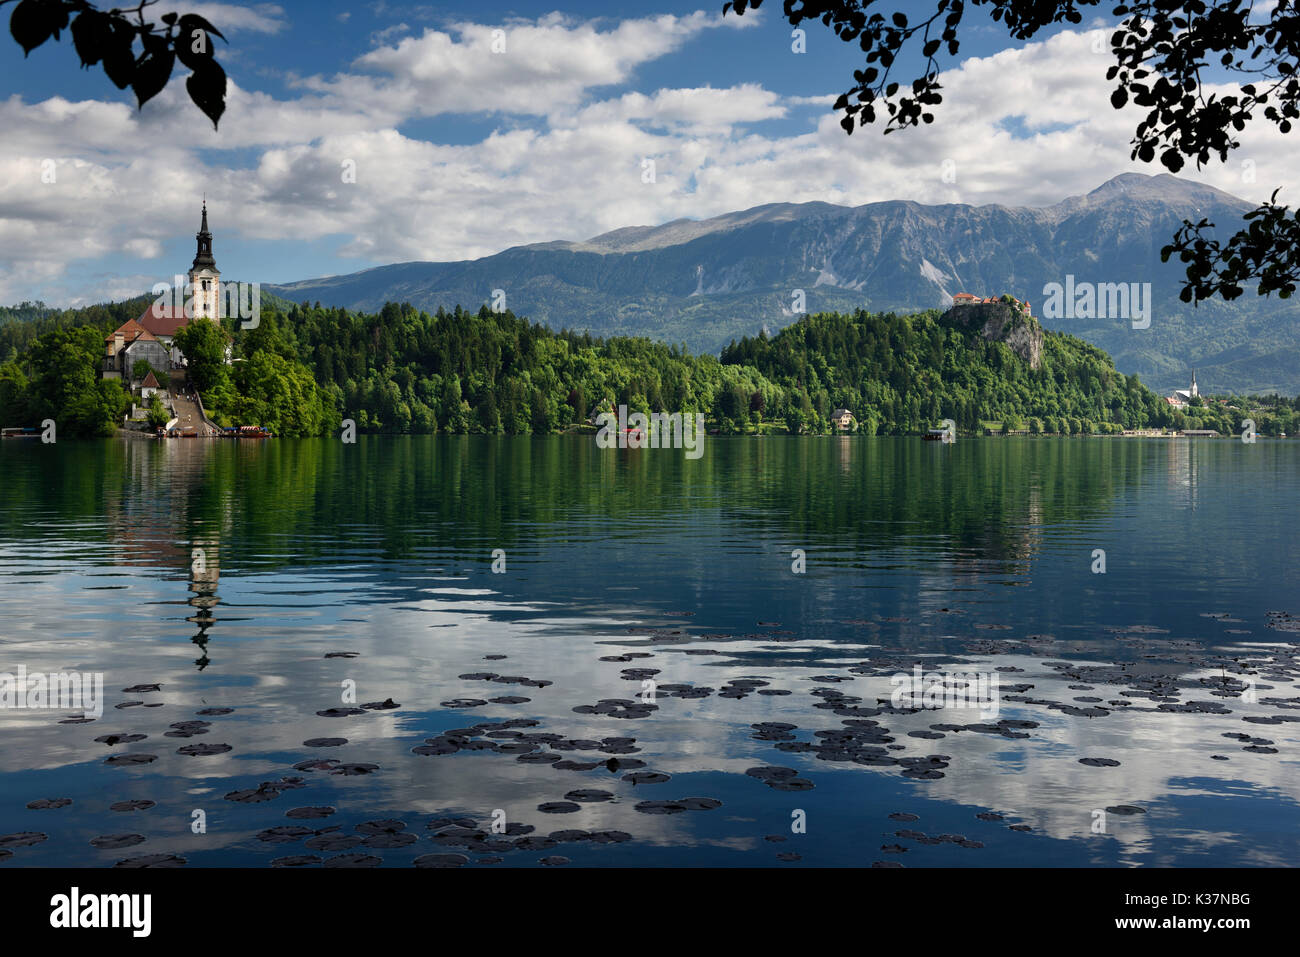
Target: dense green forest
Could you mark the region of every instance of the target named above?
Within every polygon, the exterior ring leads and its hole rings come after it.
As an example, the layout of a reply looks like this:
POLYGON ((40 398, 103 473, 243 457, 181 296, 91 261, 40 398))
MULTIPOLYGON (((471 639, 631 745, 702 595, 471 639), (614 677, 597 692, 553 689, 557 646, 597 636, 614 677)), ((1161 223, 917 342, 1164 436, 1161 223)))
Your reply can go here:
MULTIPOLYGON (((361 432, 550 434, 586 424, 592 413, 625 403, 631 411, 704 412, 711 428, 727 434, 754 431, 829 432, 834 408, 850 408, 858 431, 883 434, 916 433, 951 417, 964 432, 994 426, 1009 432, 1111 433, 1124 428, 1206 428, 1236 433, 1244 403, 1207 398, 1184 411, 1173 409, 1138 381, 1115 370, 1106 353, 1072 336, 1042 331, 1035 320, 1026 320, 1043 340, 1037 369, 998 338, 988 339, 936 310, 913 315, 825 314, 805 317, 777 334, 735 341, 716 358, 641 338, 600 338, 538 326, 508 312, 425 311, 391 303, 373 315, 317 306, 278 303, 264 309, 257 329, 196 323, 178 336, 209 414, 221 424, 260 424, 281 435, 329 434, 352 418, 361 432), (222 355, 232 339, 235 362, 226 364, 222 355)), ((104 335, 148 304, 143 300, 59 312, 30 302, 0 313, 0 423, 29 425, 53 417, 64 434, 110 434, 130 401, 122 386, 98 378, 104 335)), ((1300 401, 1252 400, 1260 432, 1294 431, 1300 423, 1300 401)))

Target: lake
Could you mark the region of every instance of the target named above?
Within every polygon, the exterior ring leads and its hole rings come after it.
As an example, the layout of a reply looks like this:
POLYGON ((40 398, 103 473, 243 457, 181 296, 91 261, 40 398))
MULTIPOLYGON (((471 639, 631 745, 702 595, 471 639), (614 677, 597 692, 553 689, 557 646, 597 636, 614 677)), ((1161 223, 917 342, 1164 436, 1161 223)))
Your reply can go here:
POLYGON ((102 716, 35 706, 12 691, 0 715, 0 866, 110 866, 120 861, 217 866, 303 865, 628 866, 996 866, 1283 865, 1300 859, 1300 691, 1300 549, 1296 537, 1300 444, 1292 441, 998 437, 943 443, 863 437, 709 438, 698 461, 677 450, 599 450, 590 437, 363 437, 350 446, 336 440, 0 442, 0 673, 103 675, 102 716))

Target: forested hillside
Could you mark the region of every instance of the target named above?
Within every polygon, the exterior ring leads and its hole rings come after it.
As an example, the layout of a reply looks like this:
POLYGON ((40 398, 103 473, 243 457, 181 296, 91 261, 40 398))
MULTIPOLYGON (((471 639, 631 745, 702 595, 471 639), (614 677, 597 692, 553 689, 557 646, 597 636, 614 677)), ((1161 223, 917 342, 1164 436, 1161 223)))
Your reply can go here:
MULTIPOLYGON (((1037 321, 1000 304, 910 315, 857 313, 809 315, 770 338, 765 335, 734 342, 716 357, 641 338, 600 339, 538 325, 508 312, 441 310, 431 314, 391 302, 374 314, 305 304, 263 309, 259 328, 244 331, 231 319, 222 331, 204 322, 185 330, 177 340, 191 360, 189 373, 213 418, 223 425, 256 424, 286 436, 335 434, 343 419, 353 419, 362 432, 547 434, 586 426, 592 413, 625 403, 631 411, 704 412, 710 429, 725 433, 764 431, 829 432, 835 408, 851 410, 856 431, 885 434, 916 433, 951 417, 966 432, 996 423, 1005 429, 1078 434, 1146 427, 1205 428, 1234 433, 1241 410, 1212 401, 1178 412, 1133 377, 1117 372, 1105 352, 1072 336, 1044 331, 1037 321), (234 364, 223 362, 227 338, 233 340, 234 364)), ((29 425, 54 417, 64 435, 110 434, 130 400, 119 384, 99 379, 103 335, 143 307, 142 302, 26 316, 0 326, 0 425, 29 425)), ((1268 420, 1270 430, 1295 429, 1297 417, 1284 401, 1268 420)))
POLYGON ((1020 321, 1042 343, 1037 368, 1004 341, 988 338, 961 323, 962 309, 943 314, 933 310, 914 315, 829 314, 810 317, 785 329, 773 338, 746 338, 722 351, 722 362, 752 367, 779 384, 804 415, 825 416, 825 407, 833 402, 851 409, 867 431, 915 432, 949 417, 963 430, 975 430, 990 421, 1022 428, 1053 432, 1110 431, 1109 426, 1128 428, 1173 426, 1174 414, 1165 401, 1141 384, 1138 377, 1117 373, 1110 358, 1098 348, 1069 335, 1045 331, 1030 317, 1020 321))

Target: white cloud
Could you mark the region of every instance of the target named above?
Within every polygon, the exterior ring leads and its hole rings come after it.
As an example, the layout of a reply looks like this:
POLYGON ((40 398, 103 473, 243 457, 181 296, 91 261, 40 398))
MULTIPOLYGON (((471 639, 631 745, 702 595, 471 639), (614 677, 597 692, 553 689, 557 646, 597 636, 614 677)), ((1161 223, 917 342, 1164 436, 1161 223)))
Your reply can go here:
MULTIPOLYGON (((1110 109, 1105 56, 1093 53, 1089 33, 1067 33, 963 64, 944 74, 945 99, 933 125, 884 136, 870 128, 846 137, 825 96, 786 97, 759 84, 635 90, 601 97, 601 89, 633 79, 636 69, 717 25, 718 17, 702 14, 592 24, 554 16, 505 24, 507 54, 491 54, 491 24, 466 24, 405 39, 360 58, 369 73, 300 80, 303 95, 288 101, 232 84, 220 134, 192 107, 181 84, 173 84, 140 112, 118 103, 52 98, 33 104, 14 96, 0 104, 0 270, 0 302, 40 293, 74 295, 86 269, 67 270, 69 262, 124 250, 145 260, 192 231, 197 196, 206 191, 224 246, 244 238, 298 243, 343 234, 343 254, 377 262, 474 258, 520 243, 585 238, 614 228, 704 217, 772 202, 826 201, 853 205, 887 199, 1020 205, 1048 204, 1090 190, 1120 171, 1162 172, 1128 158, 1137 112, 1110 109), (425 141, 403 132, 406 121, 446 112, 505 113, 495 131, 475 142, 450 145, 425 141), (57 184, 40 183, 43 159, 55 160, 57 184), (656 182, 642 183, 642 158, 656 161, 656 182), (346 161, 356 164, 356 183, 343 182, 346 161), (944 160, 952 161, 956 182, 942 179, 944 160), (232 147, 255 154, 234 161, 232 147), (785 119, 781 128, 751 124, 785 119)), ((1184 174, 1258 202, 1280 184, 1294 206, 1300 176, 1283 137, 1259 121, 1248 127, 1230 163, 1184 174), (1241 161, 1253 160, 1256 182, 1243 182, 1241 161)), ((306 276, 248 276, 279 281, 306 276)), ((323 261, 317 274, 339 271, 323 261)), ((165 275, 177 264, 157 263, 165 275)))
POLYGON ((259 4, 249 5, 203 2, 186 2, 180 12, 196 14, 205 18, 224 35, 240 31, 274 34, 287 27, 283 8, 276 4, 259 4))

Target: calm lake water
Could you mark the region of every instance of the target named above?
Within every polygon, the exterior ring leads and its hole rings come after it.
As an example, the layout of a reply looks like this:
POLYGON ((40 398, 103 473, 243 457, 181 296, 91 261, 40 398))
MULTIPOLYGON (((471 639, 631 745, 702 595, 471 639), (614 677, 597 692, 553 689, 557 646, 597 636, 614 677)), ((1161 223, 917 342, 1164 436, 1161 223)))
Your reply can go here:
POLYGON ((177 855, 193 866, 263 865, 294 855, 401 867, 432 853, 527 867, 559 855, 580 866, 1290 865, 1300 861, 1300 636, 1298 442, 995 438, 945 445, 912 439, 817 438, 709 439, 699 461, 673 450, 598 450, 591 438, 434 437, 338 440, 10 442, 0 444, 0 671, 103 673, 104 714, 90 723, 60 723, 79 711, 0 709, 0 865, 108 865, 147 855, 177 855), (894 676, 914 667, 999 681, 995 709, 893 705, 894 676), (303 806, 335 809, 320 819, 286 815, 303 806), (119 755, 155 755, 146 763, 105 762, 119 755), (111 810, 128 800, 157 802, 144 810, 111 810), (71 799, 64 807, 28 808, 39 799, 71 799))

